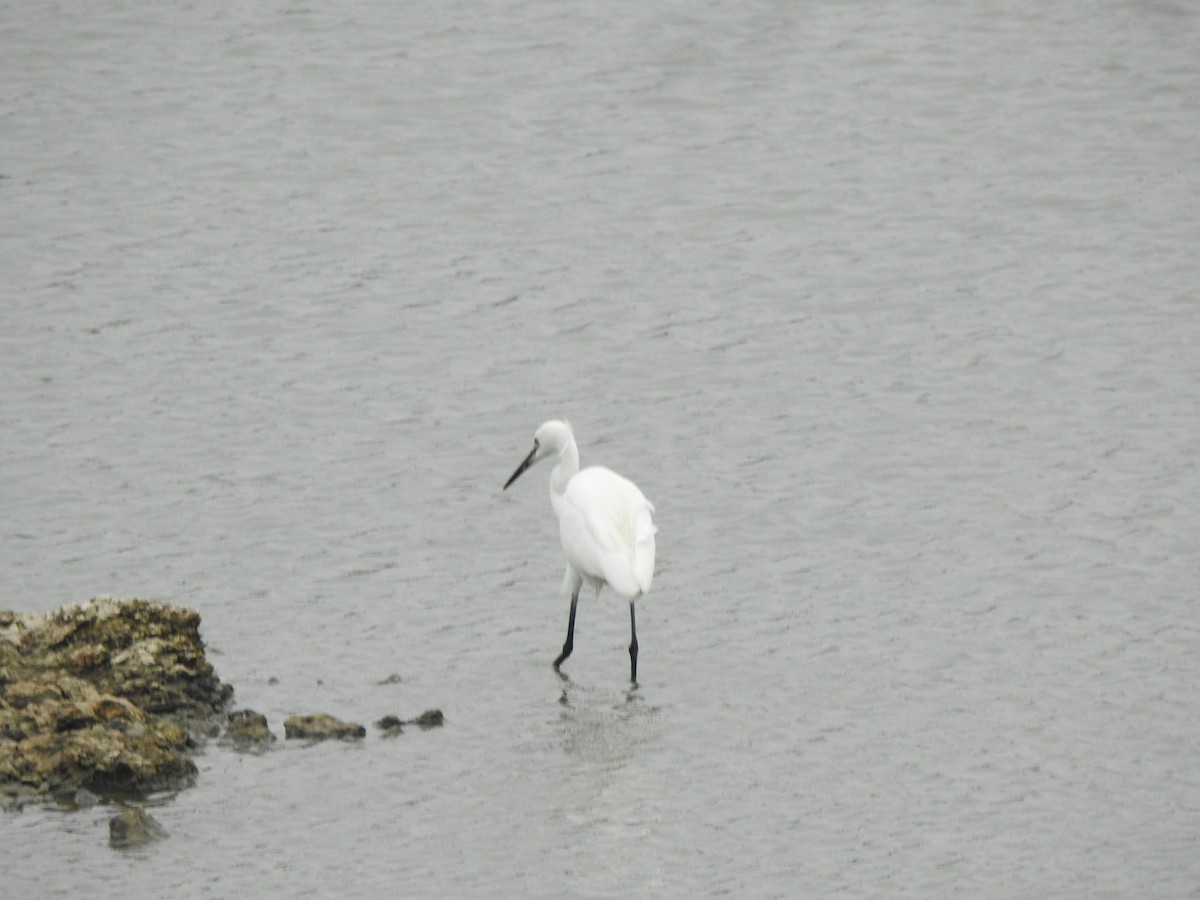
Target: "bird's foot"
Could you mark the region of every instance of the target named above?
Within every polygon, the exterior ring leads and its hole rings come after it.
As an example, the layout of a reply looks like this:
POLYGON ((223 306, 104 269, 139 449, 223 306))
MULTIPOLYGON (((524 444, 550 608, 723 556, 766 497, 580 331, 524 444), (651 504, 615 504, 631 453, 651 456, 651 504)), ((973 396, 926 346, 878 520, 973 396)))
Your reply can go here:
POLYGON ((560 666, 571 654, 573 650, 573 645, 570 643, 564 644, 561 654, 555 659, 553 665, 554 669, 558 670, 560 666))

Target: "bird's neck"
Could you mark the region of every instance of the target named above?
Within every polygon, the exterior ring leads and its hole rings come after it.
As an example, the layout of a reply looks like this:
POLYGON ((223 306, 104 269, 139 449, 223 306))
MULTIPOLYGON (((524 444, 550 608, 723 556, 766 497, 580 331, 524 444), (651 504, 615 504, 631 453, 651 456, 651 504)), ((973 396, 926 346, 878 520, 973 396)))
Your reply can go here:
POLYGON ((572 438, 559 454, 559 459, 551 474, 550 481, 550 489, 552 501, 556 504, 563 494, 570 480, 579 471, 579 458, 577 446, 572 438))

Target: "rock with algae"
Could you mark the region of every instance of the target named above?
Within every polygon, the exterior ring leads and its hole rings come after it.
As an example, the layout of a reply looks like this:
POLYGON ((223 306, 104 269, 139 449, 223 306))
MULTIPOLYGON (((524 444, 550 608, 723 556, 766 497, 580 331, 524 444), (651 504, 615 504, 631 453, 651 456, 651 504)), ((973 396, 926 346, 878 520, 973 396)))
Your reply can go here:
POLYGON ((218 743, 243 752, 261 753, 270 747, 278 738, 270 731, 266 717, 250 709, 236 711, 229 714, 225 731, 218 743))
POLYGON ((365 727, 357 723, 345 722, 323 713, 290 717, 284 721, 285 737, 289 739, 307 739, 311 740, 338 739, 362 739, 366 733, 365 727))
POLYGON ((107 795, 139 795, 186 786, 197 773, 189 753, 216 720, 232 695, 232 688, 220 682, 206 658, 199 632, 200 616, 193 610, 149 600, 101 598, 40 615, 0 611, 0 791, 48 796, 84 789, 107 795))
POLYGON ((112 817, 109 822, 110 845, 117 848, 131 848, 167 837, 167 832, 157 820, 142 808, 129 808, 112 817))

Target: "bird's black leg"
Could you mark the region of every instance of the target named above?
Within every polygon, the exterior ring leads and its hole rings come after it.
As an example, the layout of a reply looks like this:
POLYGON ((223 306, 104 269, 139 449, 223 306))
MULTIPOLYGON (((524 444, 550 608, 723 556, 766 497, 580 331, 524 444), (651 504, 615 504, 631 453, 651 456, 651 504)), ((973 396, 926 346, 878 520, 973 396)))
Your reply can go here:
POLYGON ((634 603, 631 600, 630 605, 631 631, 631 642, 629 646, 629 653, 631 661, 631 682, 636 683, 638 648, 638 643, 636 635, 636 627, 634 603))
POLYGON ((554 668, 557 670, 562 662, 571 655, 573 648, 573 636, 578 598, 578 589, 572 594, 571 601, 568 630, 567 636, 563 646, 562 651, 553 664, 554 668))

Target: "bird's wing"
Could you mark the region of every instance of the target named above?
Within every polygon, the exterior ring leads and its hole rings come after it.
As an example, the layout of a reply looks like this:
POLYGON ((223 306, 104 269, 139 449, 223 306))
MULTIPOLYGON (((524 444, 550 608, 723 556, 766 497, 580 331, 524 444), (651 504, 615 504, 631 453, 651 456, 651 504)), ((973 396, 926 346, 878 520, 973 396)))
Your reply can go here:
POLYGON ((572 478, 565 493, 560 525, 560 531, 564 549, 571 564, 582 573, 602 579, 624 597, 635 597, 649 590, 653 573, 655 549, 654 542, 653 507, 632 482, 603 467, 583 469, 572 478))

